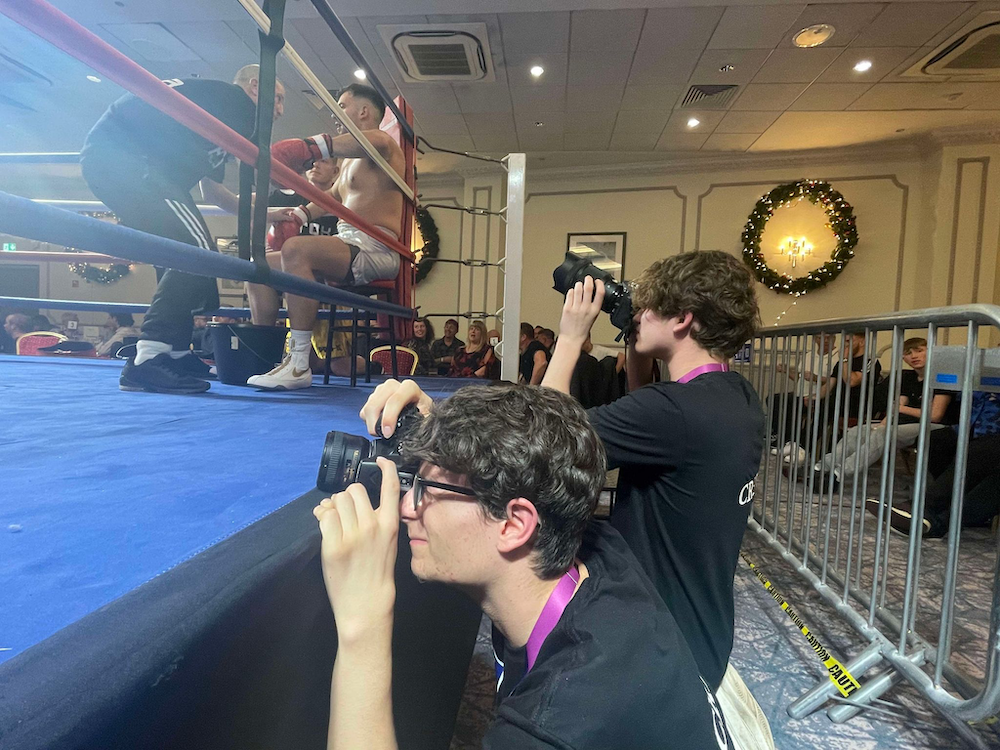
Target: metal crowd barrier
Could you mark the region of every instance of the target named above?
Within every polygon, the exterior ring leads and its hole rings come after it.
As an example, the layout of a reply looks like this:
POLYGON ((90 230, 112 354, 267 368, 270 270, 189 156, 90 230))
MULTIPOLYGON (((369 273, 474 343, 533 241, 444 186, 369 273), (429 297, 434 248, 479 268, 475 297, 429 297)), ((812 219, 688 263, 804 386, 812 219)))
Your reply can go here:
POLYGON ((845 699, 825 677, 787 708, 792 718, 801 718, 834 701, 826 713, 835 722, 843 722, 863 711, 886 711, 881 696, 903 680, 913 686, 971 747, 990 747, 972 723, 987 722, 996 731, 994 716, 1000 709, 1000 662, 997 654, 1000 631, 1000 571, 997 564, 997 537, 980 532, 973 546, 961 526, 974 392, 1000 393, 1000 306, 968 305, 765 329, 736 357, 736 367, 758 391, 766 418, 765 446, 749 527, 784 558, 867 644, 845 665, 862 686, 845 699), (929 482, 928 451, 933 429, 958 431, 947 536, 933 541, 919 534, 929 482), (899 411, 886 405, 899 403, 904 339, 926 337, 927 346, 920 421, 909 462, 899 458, 899 411), (842 344, 856 333, 865 337, 856 343, 863 366, 854 388, 842 377, 827 379, 836 366, 849 371, 842 344), (931 425, 933 391, 946 391, 956 400, 957 426, 931 425), (912 503, 913 525, 908 537, 889 530, 893 504, 912 503), (959 576, 981 594, 979 610, 955 598, 959 576), (879 394, 885 407, 884 444, 870 430, 879 419, 879 394), (952 648, 956 627, 966 638, 959 651, 952 648), (835 466, 841 476, 836 487, 829 479, 835 466), (902 464, 913 466, 908 478, 902 464), (881 379, 875 363, 881 359, 881 379))

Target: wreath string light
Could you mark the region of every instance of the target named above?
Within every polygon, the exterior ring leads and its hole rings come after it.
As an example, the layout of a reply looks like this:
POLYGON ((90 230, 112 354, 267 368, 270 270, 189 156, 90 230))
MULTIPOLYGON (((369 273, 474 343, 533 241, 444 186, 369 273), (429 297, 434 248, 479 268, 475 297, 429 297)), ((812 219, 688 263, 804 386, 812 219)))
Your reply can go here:
MULTIPOLYGON (((85 263, 70 263, 70 269, 89 282, 105 285, 109 285, 121 280, 131 273, 131 264, 119 263, 111 264, 107 267, 101 267, 85 263)), ((80 212, 85 215, 105 221, 115 221, 115 215, 110 212, 80 212)), ((72 252, 83 252, 73 248, 68 248, 72 252)))
POLYGON ((759 199, 748 219, 742 235, 744 261, 752 270, 759 281, 777 293, 799 296, 824 287, 838 277, 853 255, 859 238, 852 206, 827 182, 803 179, 798 181, 778 186, 759 199), (828 225, 838 243, 828 262, 800 277, 792 277, 774 270, 767 263, 761 250, 761 238, 767 223, 777 209, 789 206, 805 198, 822 208, 828 216, 828 225))
POLYGON ((440 250, 440 239, 437 226, 428 209, 419 206, 415 213, 416 222, 420 234, 424 242, 423 246, 420 250, 420 259, 417 265, 416 283, 420 283, 428 274, 434 265, 440 250))

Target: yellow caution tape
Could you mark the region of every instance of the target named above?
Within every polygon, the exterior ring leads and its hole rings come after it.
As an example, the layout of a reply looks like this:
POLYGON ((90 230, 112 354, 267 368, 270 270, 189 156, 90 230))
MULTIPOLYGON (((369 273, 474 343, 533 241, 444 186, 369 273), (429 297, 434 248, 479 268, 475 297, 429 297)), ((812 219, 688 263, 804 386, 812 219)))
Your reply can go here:
POLYGON ((810 645, 823 663, 828 673, 830 679, 844 697, 849 697, 860 688, 860 683, 854 677, 820 642, 812 633, 800 617, 780 593, 776 591, 771 583, 741 551, 740 555, 773 598, 786 613, 799 630, 803 633, 810 645))

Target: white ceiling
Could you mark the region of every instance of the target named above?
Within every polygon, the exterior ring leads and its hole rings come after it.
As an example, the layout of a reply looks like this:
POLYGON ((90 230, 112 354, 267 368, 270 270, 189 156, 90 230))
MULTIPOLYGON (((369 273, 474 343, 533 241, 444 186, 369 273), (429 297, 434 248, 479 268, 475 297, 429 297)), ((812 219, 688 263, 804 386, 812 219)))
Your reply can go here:
MULTIPOLYGON (((779 151, 834 147, 910 137, 939 128, 996 123, 1000 106, 1000 81, 915 81, 899 74, 983 10, 1000 10, 1000 3, 950 2, 854 2, 811 4, 789 2, 689 1, 690 7, 671 7, 675 2, 647 0, 639 7, 614 0, 535 0, 334 0, 334 5, 375 72, 392 92, 400 91, 414 106, 419 133, 443 148, 500 154, 519 149, 560 164, 667 158, 672 154, 779 151), (487 26, 497 79, 495 83, 395 85, 399 76, 377 29, 379 23, 482 23, 487 26), (742 89, 724 110, 678 109, 690 84, 740 83, 742 89), (834 38, 820 48, 800 49, 790 44, 793 32, 820 21, 836 27, 834 38), (874 62, 869 73, 856 73, 852 66, 862 58, 874 62), (537 82, 527 71, 537 63, 546 69, 537 82), (702 121, 694 130, 686 126, 693 115, 702 121)), ((256 27, 235 0, 55 0, 55 5, 157 75, 226 78, 257 55, 256 27), (162 23, 164 40, 175 44, 172 61, 148 47, 131 47, 135 23, 162 23)), ((0 51, 30 66, 50 79, 51 85, 0 80, 1 151, 77 150, 89 126, 121 91, 110 82, 89 83, 84 66, 0 16, 0 51), (5 96, 35 111, 2 104, 5 96)), ((286 37, 324 83, 333 90, 352 82, 355 66, 306 0, 289 0, 286 37)), ((286 115, 276 126, 276 136, 306 135, 328 128, 329 119, 308 102, 297 74, 283 62, 278 72, 289 87, 286 115)), ((423 171, 443 170, 454 161, 427 156, 420 160, 423 171)))

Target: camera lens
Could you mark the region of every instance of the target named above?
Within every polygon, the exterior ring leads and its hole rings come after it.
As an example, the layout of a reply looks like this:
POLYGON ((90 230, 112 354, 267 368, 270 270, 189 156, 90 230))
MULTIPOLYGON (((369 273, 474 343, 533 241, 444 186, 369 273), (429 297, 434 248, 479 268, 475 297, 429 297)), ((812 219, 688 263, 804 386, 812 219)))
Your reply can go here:
POLYGON ((576 283, 584 280, 587 276, 602 280, 605 285, 605 295, 601 310, 610 314, 612 323, 623 332, 619 339, 630 331, 632 324, 632 301, 629 286, 619 282, 608 272, 599 268, 585 259, 571 252, 567 252, 563 262, 553 272, 554 289, 565 295, 576 283))
POLYGON ((317 487, 326 492, 340 492, 357 480, 358 468, 361 462, 371 455, 372 444, 365 438, 338 431, 332 431, 327 434, 317 481, 317 487))

